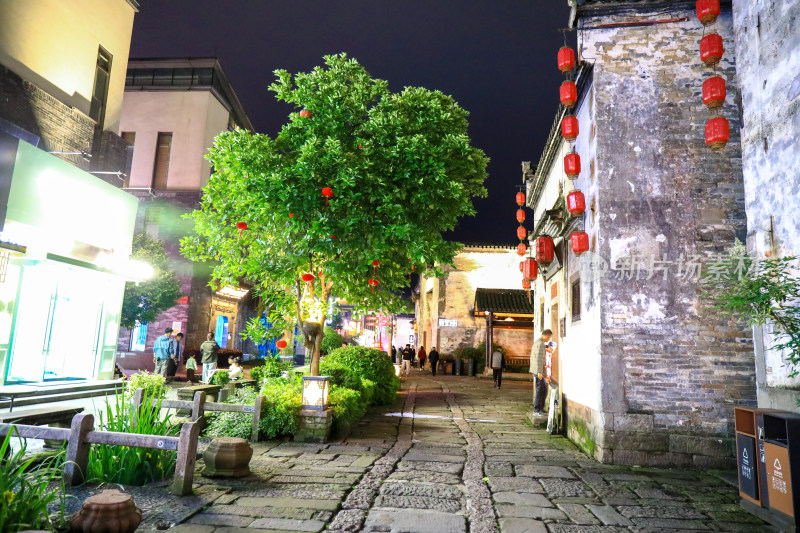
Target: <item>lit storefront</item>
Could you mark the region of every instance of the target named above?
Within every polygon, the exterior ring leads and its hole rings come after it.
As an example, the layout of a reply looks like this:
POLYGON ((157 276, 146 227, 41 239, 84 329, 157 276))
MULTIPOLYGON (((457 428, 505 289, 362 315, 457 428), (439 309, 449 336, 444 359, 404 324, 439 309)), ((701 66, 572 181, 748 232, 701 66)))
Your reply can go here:
POLYGON ((25 142, 0 132, 0 296, 0 383, 34 382, 71 379, 107 379, 113 376, 122 299, 125 281, 146 277, 129 258, 138 200, 121 190, 25 142))

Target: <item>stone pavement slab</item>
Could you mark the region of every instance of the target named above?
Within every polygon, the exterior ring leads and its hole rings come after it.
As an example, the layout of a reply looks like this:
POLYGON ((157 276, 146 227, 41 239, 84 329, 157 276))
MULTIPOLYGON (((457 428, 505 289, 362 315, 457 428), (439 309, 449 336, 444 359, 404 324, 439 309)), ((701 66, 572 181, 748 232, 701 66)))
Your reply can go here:
POLYGON ((364 531, 375 532, 406 533, 410 532, 419 533, 467 533, 465 516, 449 513, 425 510, 393 510, 375 508, 368 513, 364 526, 364 531))
POLYGON ((547 533, 547 528, 544 523, 540 520, 524 518, 503 518, 499 520, 499 526, 501 533, 547 533))

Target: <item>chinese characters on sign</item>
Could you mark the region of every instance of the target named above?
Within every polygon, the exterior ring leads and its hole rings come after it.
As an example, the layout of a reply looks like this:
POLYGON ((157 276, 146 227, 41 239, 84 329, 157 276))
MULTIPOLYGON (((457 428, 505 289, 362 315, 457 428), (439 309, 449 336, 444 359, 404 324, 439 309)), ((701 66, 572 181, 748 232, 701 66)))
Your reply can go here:
POLYGON ((439 318, 438 321, 438 325, 441 327, 457 327, 458 323, 457 319, 449 319, 439 318))

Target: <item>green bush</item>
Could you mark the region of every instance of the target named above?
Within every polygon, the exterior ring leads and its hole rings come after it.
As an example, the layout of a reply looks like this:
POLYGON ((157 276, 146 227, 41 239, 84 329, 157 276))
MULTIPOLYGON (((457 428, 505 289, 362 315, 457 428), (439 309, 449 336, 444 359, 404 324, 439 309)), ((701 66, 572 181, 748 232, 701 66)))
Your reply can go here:
POLYGON ((302 385, 302 379, 294 379, 276 378, 264 382, 260 392, 265 398, 261 421, 259 425, 260 433, 267 438, 272 438, 283 435, 293 435, 297 428, 298 414, 301 409, 302 385))
POLYGON ((228 370, 216 370, 213 374, 209 381, 209 384, 218 385, 223 387, 231 381, 228 370))
MULTIPOLYGON (((125 446, 92 445, 90 449, 86 479, 97 482, 107 482, 126 485, 140 485, 168 478, 175 471, 176 451, 150 449, 125 446)), ((105 412, 100 411, 97 430, 108 431, 169 436, 177 434, 179 428, 170 423, 171 415, 161 418, 161 399, 147 392, 143 397, 142 407, 136 412, 132 404, 118 394, 115 405, 106 400, 105 412), (153 400, 157 400, 157 406, 152 406, 153 400), (134 427, 133 421, 135 417, 136 422, 134 427)))
POLYGON ((389 404, 395 400, 396 392, 399 388, 399 380, 395 374, 394 367, 388 354, 380 350, 357 346, 350 346, 336 349, 322 359, 320 365, 320 375, 328 375, 328 369, 343 367, 358 375, 362 380, 367 379, 375 383, 373 402, 380 405, 389 404))
POLYGON ((288 371, 292 366, 286 362, 282 361, 278 358, 267 357, 264 361, 263 365, 254 367, 250 370, 250 377, 260 383, 266 378, 277 378, 281 377, 283 371, 288 371))
POLYGON ((64 489, 60 464, 63 460, 63 452, 58 456, 49 458, 34 466, 35 456, 26 456, 26 445, 25 440, 19 450, 13 453, 10 446, 13 433, 13 428, 5 437, 0 447, 0 513, 0 531, 9 533, 37 529, 61 528, 64 521, 64 489), (48 507, 59 509, 56 513, 50 513, 48 507))
POLYGON ((126 385, 125 392, 125 398, 127 402, 131 399, 138 388, 143 388, 146 394, 153 398, 165 398, 167 391, 167 387, 165 383, 165 378, 161 375, 144 372, 140 372, 132 375, 126 385))
POLYGON ((344 338, 331 327, 324 327, 324 336, 321 345, 320 350, 322 354, 327 354, 336 349, 341 348, 344 342, 344 338))
POLYGON ((338 432, 362 418, 366 412, 368 405, 360 392, 349 388, 333 385, 332 384, 329 395, 329 404, 332 410, 334 418, 334 431, 338 432))
POLYGON ((324 375, 330 376, 331 385, 334 385, 349 388, 360 392, 363 386, 361 377, 356 371, 339 363, 334 362, 325 364, 324 372, 321 367, 321 373, 324 375))
MULTIPOLYGON (((208 428, 206 430, 206 435, 212 437, 234 437, 250 439, 252 426, 252 415, 245 413, 221 412, 208 417, 210 421, 208 428)), ((225 403, 246 404, 250 405, 254 404, 258 393, 254 387, 243 387, 236 390, 234 394, 225 403)))

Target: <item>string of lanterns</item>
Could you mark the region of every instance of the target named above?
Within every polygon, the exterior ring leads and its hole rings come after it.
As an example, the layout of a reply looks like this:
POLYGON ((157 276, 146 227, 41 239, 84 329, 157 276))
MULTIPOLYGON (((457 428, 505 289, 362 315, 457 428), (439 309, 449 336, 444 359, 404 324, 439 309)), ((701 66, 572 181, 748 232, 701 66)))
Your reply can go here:
MULTIPOLYGON (((730 127, 729 122, 725 117, 716 116, 707 121, 705 127, 705 142, 713 151, 721 151, 726 145, 730 138, 730 127)), ((705 80, 702 85, 702 101, 713 113, 718 113, 726 98, 726 82, 723 77, 716 75, 705 80)), ((702 36, 700 43, 700 53, 701 61, 707 66, 713 68, 720 62, 724 53, 723 39, 717 32, 702 36)), ((705 28, 715 23, 720 13, 720 5, 719 0, 697 0, 696 5, 696 16, 705 28)))

